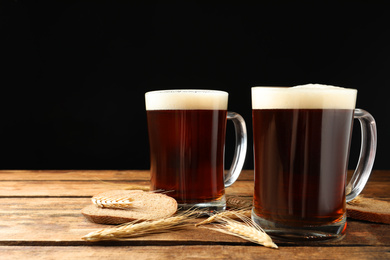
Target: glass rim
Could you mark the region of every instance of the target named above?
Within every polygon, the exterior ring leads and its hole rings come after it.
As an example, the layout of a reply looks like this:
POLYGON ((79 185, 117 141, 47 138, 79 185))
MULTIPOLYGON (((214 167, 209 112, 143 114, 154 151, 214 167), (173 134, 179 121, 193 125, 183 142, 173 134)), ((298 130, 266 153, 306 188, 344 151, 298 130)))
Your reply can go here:
POLYGON ((357 89, 351 88, 341 87, 332 85, 314 84, 305 84, 307 85, 286 86, 255 86, 251 87, 251 91, 257 90, 278 91, 297 91, 295 92, 304 91, 311 91, 315 92, 328 91, 335 91, 339 92, 344 91, 357 91, 357 89))
POLYGON ((145 95, 154 94, 160 94, 158 93, 165 94, 177 94, 184 93, 189 94, 187 93, 200 94, 227 94, 228 96, 228 92, 220 90, 202 89, 168 89, 164 90, 155 90, 146 92, 145 95))

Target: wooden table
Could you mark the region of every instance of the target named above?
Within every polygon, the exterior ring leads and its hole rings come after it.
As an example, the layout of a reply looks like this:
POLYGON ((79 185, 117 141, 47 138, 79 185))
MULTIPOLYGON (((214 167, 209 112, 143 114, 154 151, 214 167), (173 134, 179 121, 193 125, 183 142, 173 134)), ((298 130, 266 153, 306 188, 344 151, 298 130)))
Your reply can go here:
MULTIPOLYGON (((132 170, 124 171, 111 170, 99 171, 87 171, 83 170, 71 171, 28 171, 2 170, 0 176, 0 259, 138 259, 287 259, 390 259, 390 225, 372 223, 349 219, 347 234, 342 241, 317 245, 296 245, 278 242, 279 249, 270 249, 251 243, 239 238, 201 228, 193 228, 135 238, 130 241, 118 242, 110 241, 93 243, 82 240, 81 237, 104 226, 88 222, 79 211, 91 202, 90 197, 102 191, 127 188, 130 184, 148 187, 149 172, 132 170)), ((374 171, 363 193, 368 196, 390 201, 390 171, 374 171)), ((253 171, 245 170, 236 183, 226 190, 227 194, 250 198, 253 188, 253 171)))

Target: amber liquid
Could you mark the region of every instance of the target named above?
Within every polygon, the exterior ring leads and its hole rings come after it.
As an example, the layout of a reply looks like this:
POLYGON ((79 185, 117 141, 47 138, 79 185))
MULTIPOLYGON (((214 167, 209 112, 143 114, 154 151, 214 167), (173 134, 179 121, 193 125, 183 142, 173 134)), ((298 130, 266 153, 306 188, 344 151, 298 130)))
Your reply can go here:
POLYGON ((159 190, 168 191, 167 194, 175 198, 179 204, 193 204, 212 201, 220 199, 224 194, 224 147, 226 130, 227 110, 148 110, 147 114, 150 148, 151 174, 151 190, 159 190))
POLYGON ((290 226, 302 226, 319 225, 336 222, 342 218, 346 210, 345 195, 346 176, 353 117, 353 110, 333 109, 262 109, 253 111, 254 151, 255 175, 254 210, 257 216, 269 221, 290 226))

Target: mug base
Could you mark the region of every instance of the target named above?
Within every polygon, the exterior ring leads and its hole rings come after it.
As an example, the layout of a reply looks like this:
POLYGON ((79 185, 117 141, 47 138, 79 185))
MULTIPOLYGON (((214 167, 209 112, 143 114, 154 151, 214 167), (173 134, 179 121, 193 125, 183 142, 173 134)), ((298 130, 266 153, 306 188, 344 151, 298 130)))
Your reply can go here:
POLYGON ((217 212, 222 211, 226 209, 226 199, 224 194, 219 200, 214 201, 197 203, 191 204, 187 204, 183 203, 183 204, 178 203, 178 209, 179 211, 183 211, 193 209, 201 210, 204 211, 205 215, 213 214, 217 212))
POLYGON ((317 242, 332 242, 340 240, 345 236, 347 224, 346 219, 346 214, 340 221, 326 225, 316 226, 307 226, 299 227, 293 226, 288 226, 270 221, 264 219, 256 215, 252 208, 252 220, 257 224, 273 239, 286 242, 310 243, 317 242))

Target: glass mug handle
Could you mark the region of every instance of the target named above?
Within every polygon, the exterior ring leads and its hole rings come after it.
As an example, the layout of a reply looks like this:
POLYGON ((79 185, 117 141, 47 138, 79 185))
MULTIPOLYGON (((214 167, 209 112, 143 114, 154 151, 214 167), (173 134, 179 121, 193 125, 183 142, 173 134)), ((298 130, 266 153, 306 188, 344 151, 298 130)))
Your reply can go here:
POLYGON ((372 115, 366 111, 362 109, 355 109, 354 114, 354 118, 358 119, 360 123, 361 129, 361 147, 359 159, 356 169, 351 179, 346 188, 347 193, 346 198, 347 203, 352 200, 358 196, 365 186, 367 182, 373 167, 376 152, 377 140, 377 133, 376 124, 374 119, 372 115))
POLYGON ((226 172, 225 177, 224 184, 226 188, 232 185, 236 181, 240 174, 244 164, 247 150, 247 131, 245 122, 242 116, 237 113, 233 112, 227 112, 227 119, 232 121, 234 125, 235 131, 236 142, 234 155, 231 167, 230 167, 229 171, 226 172))

